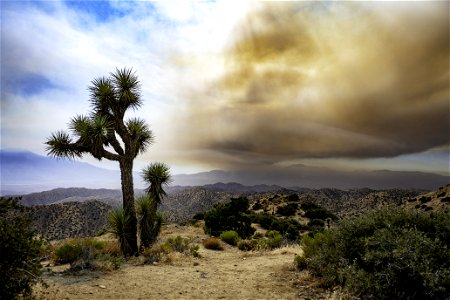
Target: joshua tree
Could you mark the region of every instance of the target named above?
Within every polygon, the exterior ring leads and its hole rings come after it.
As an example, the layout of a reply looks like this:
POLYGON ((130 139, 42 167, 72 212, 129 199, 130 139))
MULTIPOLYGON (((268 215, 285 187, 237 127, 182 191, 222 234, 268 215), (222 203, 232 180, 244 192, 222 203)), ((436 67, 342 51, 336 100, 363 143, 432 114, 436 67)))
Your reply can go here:
POLYGON ((141 248, 147 247, 156 240, 160 230, 162 221, 162 217, 157 214, 157 207, 161 202, 166 193, 163 188, 163 186, 169 184, 171 180, 171 177, 169 167, 163 163, 153 163, 144 169, 142 174, 144 179, 149 185, 147 189, 147 195, 143 196, 136 201, 137 212, 140 216, 139 224, 141 241, 141 248))
POLYGON ((74 138, 63 130, 51 134, 46 143, 48 154, 58 158, 70 158, 81 157, 85 154, 90 154, 98 160, 106 159, 119 162, 121 174, 121 180, 123 199, 123 209, 129 221, 127 232, 132 233, 126 237, 129 248, 122 250, 126 256, 138 254, 137 241, 137 222, 135 213, 132 169, 134 160, 137 155, 146 151, 147 147, 153 142, 153 136, 144 120, 137 118, 123 119, 127 109, 138 109, 142 104, 139 81, 135 73, 130 69, 118 69, 108 77, 94 79, 89 87, 92 110, 89 115, 77 115, 71 121, 69 126, 74 138))

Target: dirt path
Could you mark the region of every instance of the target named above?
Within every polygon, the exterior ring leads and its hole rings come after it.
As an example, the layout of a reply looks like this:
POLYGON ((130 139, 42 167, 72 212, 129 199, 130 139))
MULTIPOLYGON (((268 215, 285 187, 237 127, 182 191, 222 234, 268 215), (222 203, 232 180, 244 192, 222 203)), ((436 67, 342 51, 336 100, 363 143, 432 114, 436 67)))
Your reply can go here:
MULTIPOLYGON (((302 274, 294 270, 293 265, 294 254, 302 251, 299 247, 287 247, 268 252, 243 252, 233 247, 226 245, 224 251, 217 251, 200 248, 201 258, 195 258, 177 253, 172 257, 172 262, 155 265, 135 265, 128 263, 122 266, 120 270, 105 273, 89 272, 79 276, 50 272, 44 273, 44 280, 50 286, 46 289, 37 288, 35 293, 38 299, 307 299, 325 299, 327 295, 309 287, 307 279, 302 278, 302 274)), ((201 240, 203 233, 195 229, 188 232, 173 227, 166 230, 166 234, 173 235, 189 236, 201 240)))

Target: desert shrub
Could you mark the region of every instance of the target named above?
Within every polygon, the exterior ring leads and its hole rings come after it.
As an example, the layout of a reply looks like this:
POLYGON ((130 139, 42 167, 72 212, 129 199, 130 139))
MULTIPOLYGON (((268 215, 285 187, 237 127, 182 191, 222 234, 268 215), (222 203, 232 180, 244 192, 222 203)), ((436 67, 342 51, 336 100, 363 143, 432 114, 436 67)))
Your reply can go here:
POLYGON ((445 299, 450 292, 450 220, 450 213, 418 213, 391 207, 381 211, 368 213, 362 216, 345 220, 336 228, 316 234, 314 238, 306 237, 302 240, 304 252, 304 259, 301 263, 314 275, 322 277, 323 283, 328 286, 341 285, 349 291, 363 298, 392 299, 445 299))
POLYGON ((300 231, 309 230, 309 227, 301 224, 296 220, 291 218, 283 219, 270 215, 266 213, 261 213, 255 214, 255 213, 250 216, 253 223, 257 223, 261 225, 264 229, 271 230, 275 230, 282 234, 285 238, 291 241, 296 241, 300 239, 300 231))
POLYGON ((220 234, 220 239, 227 243, 228 244, 234 246, 236 246, 240 238, 237 232, 232 230, 230 231, 225 231, 220 234))
POLYGON ((189 239, 181 237, 179 235, 174 238, 173 237, 166 239, 168 240, 164 243, 174 251, 182 253, 186 252, 189 248, 189 239))
POLYGON ((238 249, 242 251, 249 251, 256 250, 258 247, 258 240, 240 240, 237 244, 238 249))
POLYGON ((325 222, 323 220, 319 219, 313 219, 308 222, 308 226, 312 227, 313 226, 322 227, 322 229, 325 225, 325 222))
POLYGON ((198 252, 199 250, 199 245, 191 245, 189 249, 190 254, 194 257, 198 258, 201 257, 200 253, 198 252))
POLYGON ((291 202, 298 202, 299 200, 299 196, 297 195, 299 194, 293 193, 289 195, 288 196, 288 201, 291 202))
POLYGON ((164 256, 168 254, 173 250, 169 248, 171 247, 167 247, 161 244, 155 244, 150 247, 142 249, 141 254, 144 258, 144 264, 152 264, 156 262, 160 262, 163 256, 164 256))
POLYGON ((214 250, 223 250, 223 248, 220 239, 213 237, 209 237, 211 238, 204 239, 202 242, 203 246, 207 249, 214 250))
POLYGON ((337 219, 336 215, 324 208, 318 207, 320 208, 315 208, 307 209, 305 212, 304 216, 310 219, 316 219, 325 220, 329 218, 335 220, 337 219))
POLYGON ((313 209, 321 208, 319 206, 312 202, 307 201, 301 204, 301 208, 305 211, 313 209))
POLYGON ((261 202, 259 201, 257 201, 253 204, 252 209, 253 210, 258 210, 263 208, 263 206, 261 202))
POLYGON ((277 208, 277 213, 283 216, 292 216, 296 214, 298 207, 298 203, 292 202, 291 202, 284 206, 282 206, 277 208))
POLYGON ((80 258, 82 250, 81 248, 81 244, 77 243, 65 243, 54 252, 54 260, 55 262, 60 264, 71 263, 75 261, 80 258))
POLYGON ((281 246, 283 241, 283 236, 278 232, 274 230, 269 230, 271 231, 266 232, 266 235, 267 239, 263 239, 259 241, 259 244, 260 248, 267 249, 272 249, 277 248, 281 246))
POLYGON ((294 259, 294 263, 298 270, 303 270, 307 268, 307 264, 305 256, 301 255, 296 255, 294 259))
POLYGON ((204 220, 204 217, 205 213, 203 212, 198 212, 200 213, 196 213, 193 217, 194 220, 199 220, 197 221, 204 220))
POLYGON ((20 198, 6 198, 0 197, 0 268, 1 272, 0 281, 0 298, 11 299, 17 298, 20 294, 29 295, 34 284, 40 281, 41 270, 40 257, 42 253, 42 246, 43 242, 35 237, 35 232, 28 227, 30 222, 23 214, 23 207, 19 203, 20 198))
POLYGON ((266 213, 254 213, 250 215, 251 219, 252 222, 255 223, 260 224, 263 228, 268 229, 270 229, 272 223, 275 218, 275 217, 266 213))
POLYGON ((249 213, 249 200, 245 197, 238 198, 232 198, 230 203, 219 203, 211 210, 205 213, 204 219, 205 221, 205 233, 215 236, 219 236, 224 231, 232 230, 237 232, 240 237, 246 238, 251 236, 255 231, 251 226, 251 220, 248 215, 249 213))
POLYGON ((81 238, 77 239, 70 239, 62 242, 54 246, 52 258, 55 263, 60 264, 70 263, 72 272, 80 269, 100 269, 102 270, 117 269, 121 261, 119 257, 121 254, 120 248, 117 242, 113 241, 100 241, 90 238, 81 238))
POLYGON ((164 259, 169 261, 168 254, 173 252, 177 252, 196 257, 201 257, 198 251, 200 246, 196 245, 192 245, 190 239, 181 237, 182 236, 177 236, 168 238, 164 243, 154 244, 150 247, 145 248, 140 252, 144 258, 144 263, 149 264, 160 261, 164 259))

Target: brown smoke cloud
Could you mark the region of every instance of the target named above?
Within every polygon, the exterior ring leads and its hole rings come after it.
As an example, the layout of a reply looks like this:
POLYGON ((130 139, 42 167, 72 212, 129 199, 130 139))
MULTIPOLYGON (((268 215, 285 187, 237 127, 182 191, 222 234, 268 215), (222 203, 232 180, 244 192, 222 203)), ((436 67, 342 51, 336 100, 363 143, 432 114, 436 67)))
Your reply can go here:
POLYGON ((449 143, 449 2, 341 2, 288 2, 278 3, 270 2, 259 6, 237 27, 230 47, 224 51, 225 71, 219 78, 212 79, 203 90, 191 93, 181 119, 185 136, 179 138, 179 146, 192 154, 191 158, 228 163, 270 163, 299 158, 364 158, 391 157, 423 151, 449 143))

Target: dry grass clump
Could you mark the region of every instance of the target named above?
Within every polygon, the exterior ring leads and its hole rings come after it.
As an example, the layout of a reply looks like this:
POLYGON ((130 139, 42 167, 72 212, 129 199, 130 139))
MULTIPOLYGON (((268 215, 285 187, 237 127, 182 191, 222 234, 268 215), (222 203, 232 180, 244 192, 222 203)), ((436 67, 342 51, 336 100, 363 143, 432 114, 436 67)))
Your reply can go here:
POLYGON ((223 250, 223 247, 221 243, 220 239, 219 239, 215 237, 209 237, 211 238, 204 239, 202 242, 203 246, 207 249, 214 250, 223 250))
POLYGON ((199 246, 195 244, 192 244, 190 239, 181 237, 179 235, 175 237, 170 237, 164 242, 155 244, 150 247, 146 248, 142 251, 142 256, 144 257, 143 264, 153 264, 161 262, 166 263, 171 263, 179 257, 179 254, 183 254, 184 257, 188 256, 199 257, 201 256, 198 252, 199 246))

